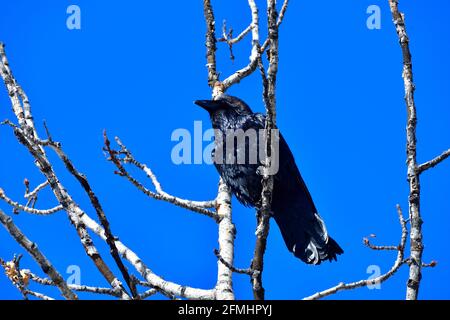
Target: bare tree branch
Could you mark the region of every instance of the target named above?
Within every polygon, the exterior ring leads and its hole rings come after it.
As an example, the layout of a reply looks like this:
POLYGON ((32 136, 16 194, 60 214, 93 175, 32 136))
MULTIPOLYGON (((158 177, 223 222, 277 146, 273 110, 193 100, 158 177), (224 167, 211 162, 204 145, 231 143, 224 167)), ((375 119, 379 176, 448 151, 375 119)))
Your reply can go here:
MULTIPOLYGON (((9 94, 11 98, 11 102, 13 106, 13 110, 20 124, 20 128, 8 121, 4 122, 13 127, 14 132, 20 144, 24 145, 35 159, 36 166, 46 178, 60 204, 63 206, 71 222, 75 227, 85 250, 88 255, 93 261, 102 274, 114 288, 118 288, 122 287, 121 283, 112 273, 109 268, 100 256, 84 226, 79 219, 85 213, 75 203, 60 182, 54 172, 52 167, 45 154, 43 146, 59 146, 50 140, 46 141, 42 141, 38 138, 31 115, 24 120, 24 115, 31 110, 31 108, 25 94, 12 75, 5 53, 3 44, 0 44, 0 56, 1 60, 0 67, 0 74, 4 81, 9 94), (22 97, 23 106, 22 107, 20 97, 22 97)), ((128 296, 122 289, 124 299, 128 296)))
POLYGON ((397 205, 397 211, 399 220, 401 227, 401 237, 400 242, 397 248, 397 257, 393 265, 389 271, 377 277, 372 279, 362 280, 346 284, 342 282, 335 286, 326 290, 316 293, 308 297, 304 298, 304 300, 315 300, 323 298, 344 290, 349 290, 377 284, 381 283, 387 280, 394 275, 403 264, 405 264, 404 257, 404 253, 408 232, 406 224, 406 220, 403 218, 403 214, 401 209, 399 205, 397 205))
POLYGON ((437 266, 437 261, 433 261, 435 260, 431 261, 430 263, 422 263, 422 268, 433 268, 437 266))
POLYGON ((105 132, 104 133, 104 141, 105 149, 110 157, 108 159, 116 166, 118 170, 116 173, 126 178, 138 189, 148 196, 158 200, 162 200, 192 211, 211 217, 217 221, 218 217, 216 213, 206 208, 216 207, 216 200, 210 201, 194 201, 182 199, 171 195, 163 191, 161 186, 155 174, 144 164, 137 161, 131 153, 121 141, 116 137, 116 141, 120 147, 119 151, 114 150, 111 148, 111 144, 105 132), (156 190, 156 192, 151 191, 136 179, 125 169, 124 164, 128 163, 133 165, 143 171, 152 182, 156 190), (124 158, 120 158, 121 154, 124 158))
POLYGON ((57 212, 61 211, 64 209, 62 205, 58 205, 52 208, 42 210, 29 207, 19 204, 19 203, 12 200, 5 194, 4 190, 0 188, 0 199, 4 200, 4 201, 15 209, 18 210, 28 213, 38 215, 50 215, 57 212))
MULTIPOLYGON (((282 24, 280 23, 282 23, 289 4, 289 0, 284 0, 282 7, 278 16, 277 23, 276 22, 277 28, 282 24)), ((263 44, 260 49, 260 52, 263 53, 265 52, 270 43, 270 39, 268 38, 263 44)))
POLYGON ((157 293, 160 293, 165 296, 171 300, 180 300, 176 296, 160 288, 156 287, 154 287, 151 283, 139 280, 140 279, 134 279, 134 280, 136 284, 141 286, 150 288, 150 289, 142 293, 141 296, 145 296, 145 298, 157 293), (156 291, 153 293, 151 292, 156 291))
POLYGON ((133 298, 136 298, 138 294, 132 281, 130 281, 130 276, 127 269, 120 258, 118 251, 115 245, 115 237, 112 233, 109 222, 98 198, 93 191, 85 175, 79 172, 75 167, 70 159, 63 151, 60 143, 55 143, 52 139, 47 127, 46 128, 48 136, 48 141, 50 141, 50 146, 64 163, 68 171, 75 177, 87 194, 93 207, 94 207, 100 222, 105 230, 106 242, 110 248, 110 252, 124 279, 130 289, 131 294, 133 298))
POLYGON ((396 246, 384 246, 372 245, 367 237, 365 238, 363 238, 363 243, 369 248, 373 250, 382 251, 394 251, 398 250, 398 247, 396 246))
POLYGON ((251 24, 245 29, 235 38, 233 38, 233 30, 232 28, 227 32, 226 20, 223 21, 222 33, 222 37, 217 40, 219 42, 226 42, 229 48, 230 54, 230 58, 233 62, 235 58, 235 57, 233 53, 233 45, 237 43, 243 39, 247 34, 249 34, 253 27, 253 24, 251 24))
POLYGON ((440 155, 433 159, 422 164, 417 167, 417 173, 420 174, 429 169, 434 167, 446 159, 450 156, 450 149, 449 149, 445 151, 440 155))
MULTIPOLYGON (((39 185, 32 191, 31 192, 27 191, 24 196, 27 199, 31 198, 36 197, 39 192, 49 185, 48 181, 45 181, 39 185)), ((26 181, 28 181, 27 179, 26 181)), ((27 182, 26 183, 27 185, 27 182)))
MULTIPOLYGON (((120 240, 116 240, 115 244, 118 249, 119 254, 132 264, 133 266, 149 284, 151 287, 160 289, 171 295, 189 299, 200 300, 209 300, 214 299, 215 294, 214 290, 209 290, 199 289, 181 285, 165 280, 154 273, 145 264, 137 255, 137 254, 123 244, 120 240)), ((104 240, 106 240, 104 229, 95 221, 85 214, 81 218, 86 227, 92 231, 104 240)))
POLYGON ((48 296, 44 294, 34 291, 32 291, 28 289, 25 290, 26 294, 34 296, 42 300, 45 300, 50 301, 55 300, 55 299, 48 296))
POLYGON ((219 250, 215 249, 214 252, 214 253, 220 262, 223 264, 233 272, 241 274, 246 274, 252 276, 254 273, 254 271, 249 268, 245 269, 237 268, 232 265, 229 264, 220 254, 219 250))
POLYGON ((229 38, 229 32, 227 35, 226 28, 226 21, 224 21, 223 25, 222 36, 224 37, 217 40, 219 42, 225 42, 228 44, 234 45, 235 44, 239 42, 243 39, 244 39, 247 34, 249 34, 252 29, 252 25, 250 25, 241 32, 237 37, 233 38, 229 38))
POLYGON ((15 225, 11 217, 7 215, 0 209, 0 221, 13 238, 29 253, 38 264, 41 268, 52 280, 65 298, 70 300, 77 299, 77 297, 68 287, 66 283, 62 277, 59 273, 53 266, 47 258, 41 253, 36 244, 29 240, 15 225))
POLYGON ((252 40, 252 51, 250 57, 250 61, 248 65, 232 74, 222 82, 223 87, 223 91, 226 91, 230 87, 235 84, 240 82, 240 81, 254 72, 257 66, 258 60, 260 56, 259 24, 259 20, 258 9, 256 4, 254 0, 248 0, 249 5, 251 10, 252 20, 251 24, 252 40))
POLYGON ((420 175, 417 169, 417 143, 416 134, 417 118, 416 107, 414 97, 415 86, 413 80, 412 60, 409 45, 409 39, 406 32, 404 14, 398 11, 398 0, 389 0, 390 8, 392 16, 402 51, 403 61, 403 71, 402 76, 404 81, 405 93, 405 100, 407 108, 407 124, 406 128, 407 146, 407 176, 409 184, 409 214, 411 226, 410 242, 411 252, 410 258, 412 263, 409 266, 409 277, 407 287, 406 300, 417 300, 421 277, 421 272, 423 248, 422 221, 420 210, 420 175))
POLYGON ((205 19, 207 28, 206 35, 206 40, 205 44, 207 49, 206 57, 207 61, 208 75, 208 85, 213 89, 215 84, 218 80, 219 76, 216 69, 216 42, 217 42, 215 34, 215 19, 213 9, 210 0, 203 0, 204 14, 205 19))
POLYGON ((269 174, 269 170, 271 166, 269 157, 273 151, 273 139, 272 132, 276 125, 276 96, 275 92, 276 86, 276 79, 278 68, 278 27, 277 23, 278 15, 275 0, 268 0, 267 5, 268 27, 270 48, 269 55, 269 66, 266 78, 264 74, 261 60, 259 61, 261 73, 263 78, 263 95, 266 108, 265 136, 266 138, 266 158, 264 162, 265 166, 263 171, 262 180, 261 206, 257 216, 257 229, 256 234, 257 238, 251 268, 259 273, 252 280, 254 298, 257 300, 264 300, 265 296, 265 291, 262 284, 262 278, 264 255, 266 249, 267 237, 269 233, 271 206, 273 186, 273 175, 269 174))
MULTIPOLYGON (((36 136, 36 131, 34 125, 33 118, 31 114, 31 107, 28 98, 25 93, 21 87, 16 81, 9 66, 9 62, 5 53, 4 44, 0 41, 0 75, 3 79, 8 92, 10 98, 13 111, 17 118, 20 126, 25 130, 29 136, 36 136)), ((44 153, 44 149, 39 146, 40 152, 44 153)))
POLYGON ((234 300, 234 296, 232 278, 232 271, 226 266, 229 265, 233 265, 234 257, 234 243, 236 231, 232 221, 231 198, 231 192, 222 179, 220 178, 217 201, 217 213, 219 216, 219 235, 218 239, 219 247, 219 254, 227 264, 227 265, 223 264, 219 259, 218 264, 218 272, 217 281, 215 289, 216 295, 216 299, 221 300, 234 300))
POLYGON ((154 289, 150 289, 138 295, 139 300, 144 300, 149 297, 154 295, 159 292, 157 291, 159 290, 154 289))
MULTIPOLYGON (((95 287, 83 285, 69 284, 67 285, 71 290, 75 291, 92 293, 99 294, 104 294, 113 296, 121 298, 120 292, 110 288, 95 287)), ((22 270, 27 276, 28 274, 29 279, 39 284, 46 286, 55 286, 55 282, 50 279, 46 278, 42 278, 33 273, 30 270, 24 269, 22 270)))
POLYGON ((84 248, 86 253, 92 260, 100 272, 110 284, 114 288, 122 291, 124 299, 129 298, 121 283, 114 275, 101 256, 88 233, 84 224, 81 219, 81 218, 85 213, 73 200, 56 176, 50 163, 45 155, 41 153, 20 128, 15 128, 14 132, 19 142, 25 146, 36 160, 37 165, 42 174, 46 177, 56 197, 67 213, 71 222, 75 227, 78 235, 84 248))

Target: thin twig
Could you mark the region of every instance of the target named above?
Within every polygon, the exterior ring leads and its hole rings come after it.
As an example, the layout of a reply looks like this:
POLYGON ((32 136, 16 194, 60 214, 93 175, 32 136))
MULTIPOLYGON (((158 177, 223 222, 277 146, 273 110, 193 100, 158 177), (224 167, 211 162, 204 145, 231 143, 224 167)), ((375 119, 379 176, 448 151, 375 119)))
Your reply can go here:
POLYGON ((28 289, 27 288, 24 292, 29 295, 30 295, 34 296, 42 300, 45 300, 50 301, 55 300, 55 299, 51 297, 41 293, 34 291, 32 291, 28 289))
POLYGON ((216 213, 206 208, 216 207, 216 201, 202 201, 204 202, 187 200, 176 197, 164 192, 155 174, 144 164, 137 161, 131 153, 117 137, 116 141, 120 147, 120 151, 113 150, 105 130, 104 135, 104 141, 105 149, 110 157, 108 159, 115 165, 118 170, 117 172, 119 175, 124 177, 143 193, 157 200, 162 200, 192 211, 208 216, 218 221, 218 217, 216 213), (151 181, 155 188, 156 192, 151 191, 131 175, 124 167, 124 163, 132 164, 144 172, 151 181), (125 158, 119 158, 122 154, 125 158))
MULTIPOLYGON (((68 286, 72 291, 86 292, 98 294, 104 294, 113 296, 117 297, 121 297, 121 294, 115 290, 110 288, 95 287, 83 285, 72 284, 68 284, 68 286)), ((29 270, 24 269, 26 270, 22 270, 25 274, 29 276, 29 279, 39 284, 46 286, 53 286, 56 284, 50 279, 46 278, 42 278, 33 273, 29 270)))
POLYGON ((364 245, 373 250, 384 251, 394 251, 398 250, 398 247, 396 246, 384 246, 372 245, 369 240, 368 238, 363 238, 363 241, 364 245))
POLYGON ((397 205, 397 212, 399 220, 401 227, 401 237, 399 245, 397 251, 397 257, 393 265, 389 271, 375 278, 349 283, 347 284, 342 282, 335 286, 326 290, 316 293, 308 297, 304 298, 304 300, 316 300, 336 293, 340 291, 354 289, 377 284, 381 283, 387 280, 395 274, 402 265, 406 263, 404 259, 404 253, 408 232, 405 219, 404 219, 402 211, 399 205, 397 205))
POLYGON ((431 261, 430 263, 422 263, 422 267, 425 268, 431 267, 432 268, 436 267, 438 263, 436 262, 438 261, 433 261, 435 260, 431 261))
POLYGON ((63 206, 62 205, 58 205, 54 207, 53 208, 40 210, 41 209, 36 209, 32 207, 28 207, 12 200, 5 194, 4 190, 0 188, 0 199, 4 200, 4 201, 15 209, 18 210, 28 213, 38 215, 44 215, 42 216, 49 215, 64 210, 63 206))
POLYGON ((256 69, 258 61, 259 56, 261 55, 260 51, 259 28, 259 18, 258 9, 256 4, 254 0, 248 0, 248 3, 251 10, 252 20, 251 24, 252 42, 252 51, 250 57, 250 61, 248 65, 232 74, 222 82, 223 87, 223 91, 225 91, 234 84, 239 83, 243 79, 253 73, 256 69))
POLYGON ((445 151, 440 155, 433 159, 422 164, 417 167, 417 173, 420 174, 426 170, 427 170, 434 167, 446 159, 450 156, 450 149, 449 149, 445 151))
POLYGON ((223 38, 220 38, 216 41, 221 42, 226 42, 229 44, 233 45, 239 42, 243 39, 244 39, 247 34, 249 34, 252 29, 252 25, 250 25, 241 32, 238 36, 234 38, 230 38, 229 36, 230 35, 226 33, 226 25, 224 20, 223 28, 222 32, 223 38))
POLYGON ((220 254, 219 250, 215 249, 214 252, 214 253, 220 262, 222 263, 228 268, 232 271, 239 274, 244 274, 252 276, 254 273, 254 271, 250 268, 245 269, 237 268, 227 262, 220 254))
POLYGON ((47 186, 49 185, 48 181, 46 181, 37 186, 34 190, 30 192, 26 192, 24 196, 26 199, 36 197, 38 193, 42 190, 47 186))

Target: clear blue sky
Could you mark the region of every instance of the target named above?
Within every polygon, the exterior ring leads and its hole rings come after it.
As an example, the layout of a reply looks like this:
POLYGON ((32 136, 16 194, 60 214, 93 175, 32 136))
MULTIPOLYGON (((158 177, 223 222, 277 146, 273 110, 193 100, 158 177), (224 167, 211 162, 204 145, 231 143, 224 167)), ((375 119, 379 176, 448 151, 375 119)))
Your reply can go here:
MULTIPOLYGON (((210 126, 207 114, 193 105, 192 100, 210 97, 206 76, 202 1, 56 1, 37 1, 4 1, 0 15, 0 40, 5 42, 12 69, 29 96, 37 124, 45 119, 55 139, 59 140, 78 168, 86 174, 103 204, 115 233, 145 261, 152 270, 166 279, 194 287, 211 288, 216 282, 216 260, 212 250, 217 247, 217 227, 210 219, 145 197, 124 180, 113 174, 114 167, 105 160, 102 150, 102 129, 121 137, 137 158, 151 166, 168 192, 183 197, 206 201, 215 197, 218 177, 212 165, 174 165, 171 160, 171 133, 178 128, 193 130, 194 121, 202 120, 205 130, 210 126), (80 5, 82 13, 82 31, 71 31, 66 28, 66 7, 71 4, 80 5)), ((408 189, 405 164, 405 111, 401 73, 401 53, 386 0, 357 1, 292 1, 281 30, 278 87, 278 124, 289 143, 302 173, 330 232, 346 251, 337 263, 326 263, 317 267, 304 265, 287 251, 276 225, 272 224, 265 264, 264 282, 268 298, 298 299, 343 281, 353 281, 369 277, 367 267, 377 264, 384 273, 395 260, 395 252, 372 252, 361 244, 363 237, 374 232, 378 244, 398 244, 400 232, 394 205, 400 202, 406 213, 408 189), (381 6, 381 30, 368 30, 366 9, 371 3, 381 6)), ((418 161, 428 160, 450 146, 450 77, 450 27, 448 23, 449 1, 439 0, 431 3, 423 1, 401 1, 400 8, 405 12, 413 57, 419 123, 418 132, 418 161)), ((422 175, 422 210, 424 222, 425 261, 438 260, 437 268, 424 270, 420 297, 427 299, 450 299, 450 257, 448 253, 450 165, 448 161, 422 175)), ((61 212, 49 217, 36 217, 23 213, 13 219, 63 274, 70 265, 80 265, 82 284, 107 286, 86 256, 65 214, 61 212)), ((23 196, 23 179, 27 177, 33 186, 43 181, 27 151, 16 142, 10 128, 1 127, 0 185, 17 201, 23 196)), ((248 267, 254 243, 254 211, 234 202, 233 216, 238 230, 236 241, 236 266, 248 267)), ((378 290, 361 289, 334 295, 336 299, 404 299, 407 268, 403 269, 378 290)), ((223 19, 238 32, 248 25, 250 17, 247 1, 213 1, 219 30, 223 19)), ((263 111, 259 75, 255 74, 228 92, 243 98, 256 111, 263 111)), ((249 54, 248 39, 235 47, 236 62, 230 63, 227 46, 219 44, 218 68, 224 76, 247 63, 249 54)), ((88 199, 59 163, 55 168, 75 200, 93 216, 88 199)), ((24 251, 0 227, 0 257, 6 259, 24 251)), ((252 298, 248 276, 234 275, 236 298, 252 298)), ((21 298, 15 288, 0 273, 0 300, 21 298)), ((0 89, 0 119, 13 118, 6 91, 0 89)), ((37 207, 44 208, 56 204, 48 192, 39 199, 37 207)), ((22 266, 38 272, 36 264, 25 254, 22 266)), ((106 246, 94 237, 95 243, 107 253, 106 246)), ((10 214, 12 209, 0 202, 0 208, 10 214)), ((263 15, 265 1, 257 1, 263 15)), ((55 294, 56 290, 40 289, 44 293, 55 294)))

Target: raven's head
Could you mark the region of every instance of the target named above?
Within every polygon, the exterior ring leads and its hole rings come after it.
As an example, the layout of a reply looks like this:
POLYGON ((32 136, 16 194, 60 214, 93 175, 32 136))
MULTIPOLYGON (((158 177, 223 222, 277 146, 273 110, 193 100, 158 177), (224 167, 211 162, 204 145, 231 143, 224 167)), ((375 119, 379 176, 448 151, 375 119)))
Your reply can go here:
POLYGON ((235 115, 235 116, 252 114, 252 111, 248 105, 243 101, 239 98, 222 94, 214 100, 196 100, 194 103, 204 109, 213 117, 219 113, 222 114, 227 114, 230 116, 235 115))

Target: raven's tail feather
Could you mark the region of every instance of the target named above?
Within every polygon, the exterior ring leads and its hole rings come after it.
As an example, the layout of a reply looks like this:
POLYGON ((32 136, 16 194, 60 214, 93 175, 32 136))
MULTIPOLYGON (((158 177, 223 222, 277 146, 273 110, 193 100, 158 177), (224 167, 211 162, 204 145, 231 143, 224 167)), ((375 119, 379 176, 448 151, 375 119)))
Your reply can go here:
POLYGON ((318 265, 324 260, 337 261, 337 256, 344 252, 338 244, 333 238, 329 237, 324 223, 318 214, 314 214, 312 219, 299 220, 295 219, 286 219, 286 217, 274 215, 274 217, 281 231, 283 237, 288 248, 296 257, 308 264, 318 265))
POLYGON ((323 244, 318 244, 315 238, 311 238, 309 243, 307 244, 306 248, 302 248, 302 243, 295 244, 292 250, 295 256, 303 261, 308 264, 319 265, 323 261, 337 261, 337 256, 344 252, 334 239, 328 236, 327 242, 323 244))

